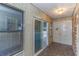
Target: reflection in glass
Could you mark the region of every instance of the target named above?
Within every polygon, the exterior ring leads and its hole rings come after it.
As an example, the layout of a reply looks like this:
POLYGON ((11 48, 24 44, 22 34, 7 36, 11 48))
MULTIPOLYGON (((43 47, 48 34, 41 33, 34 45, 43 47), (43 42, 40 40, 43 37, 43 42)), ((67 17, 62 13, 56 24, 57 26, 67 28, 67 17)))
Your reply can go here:
POLYGON ((2 56, 8 55, 12 55, 18 52, 23 50, 23 27, 22 23, 23 19, 21 18, 23 18, 22 13, 23 15, 23 12, 15 9, 13 8, 9 8, 8 6, 0 4, 0 55, 4 55, 2 56))

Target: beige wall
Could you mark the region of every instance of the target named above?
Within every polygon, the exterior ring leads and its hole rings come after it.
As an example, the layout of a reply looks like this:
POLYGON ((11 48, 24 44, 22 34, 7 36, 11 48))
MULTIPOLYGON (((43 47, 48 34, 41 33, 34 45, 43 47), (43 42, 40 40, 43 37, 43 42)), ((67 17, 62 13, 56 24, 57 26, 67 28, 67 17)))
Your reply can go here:
MULTIPOLYGON (((30 4, 30 14, 32 18, 31 17, 32 21, 33 22, 34 22, 34 20, 33 16, 40 18, 40 19, 48 22, 49 26, 50 27, 52 24, 52 19, 47 15, 43 12, 34 6, 30 4)), ((50 33, 51 29, 49 28, 49 41, 48 39, 49 43, 49 45, 52 41, 51 42, 52 39, 52 35, 50 35, 50 33)), ((35 23, 33 23, 33 24, 34 24, 35 23)))
MULTIPOLYGON (((50 27, 50 24, 52 19, 40 10, 32 5, 33 4, 27 4, 29 3, 25 4, 21 3, 23 4, 18 3, 20 4, 14 3, 16 4, 8 4, 14 6, 24 11, 24 55, 34 55, 34 47, 33 49, 34 45, 33 47, 34 41, 34 29, 33 31, 34 27, 34 21, 33 16, 36 16, 41 18, 47 21, 48 21, 50 27)), ((53 42, 52 41, 52 38, 51 37, 52 35, 49 35, 49 43, 53 42)), ((50 34, 50 33, 49 32, 49 34, 50 34)))

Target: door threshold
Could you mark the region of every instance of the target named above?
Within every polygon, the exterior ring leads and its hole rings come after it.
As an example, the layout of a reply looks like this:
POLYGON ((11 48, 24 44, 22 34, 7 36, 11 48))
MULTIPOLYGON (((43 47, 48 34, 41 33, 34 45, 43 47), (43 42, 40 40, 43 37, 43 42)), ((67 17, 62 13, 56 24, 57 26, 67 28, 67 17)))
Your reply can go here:
POLYGON ((43 50, 47 48, 47 46, 41 49, 36 53, 35 54, 34 56, 38 56, 43 50))

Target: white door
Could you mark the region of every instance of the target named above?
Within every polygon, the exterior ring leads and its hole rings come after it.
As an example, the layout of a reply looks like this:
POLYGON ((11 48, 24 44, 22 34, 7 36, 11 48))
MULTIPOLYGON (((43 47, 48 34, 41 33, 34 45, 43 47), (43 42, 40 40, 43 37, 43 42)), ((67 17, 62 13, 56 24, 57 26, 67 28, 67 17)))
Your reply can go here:
POLYGON ((53 41, 56 42, 69 45, 72 45, 72 20, 61 20, 63 21, 60 20, 58 21, 54 21, 53 26, 53 41))

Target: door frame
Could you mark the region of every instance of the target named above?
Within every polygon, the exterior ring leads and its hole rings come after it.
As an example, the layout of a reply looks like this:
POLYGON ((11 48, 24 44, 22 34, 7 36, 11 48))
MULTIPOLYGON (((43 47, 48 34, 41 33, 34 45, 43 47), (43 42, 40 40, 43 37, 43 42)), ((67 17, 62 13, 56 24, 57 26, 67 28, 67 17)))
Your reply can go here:
MULTIPOLYGON (((33 23, 32 21, 33 26, 32 24, 33 28, 33 55, 37 55, 47 47, 43 48, 42 49, 42 45, 41 48, 36 54, 35 51, 35 20, 37 20, 43 22, 47 22, 47 29, 49 25, 48 22, 49 21, 47 21, 42 18, 37 16, 33 16, 33 21, 32 19, 33 23)), ((41 24, 41 26, 42 26, 42 25, 41 24)), ((41 30, 42 32, 42 29, 41 30)))

